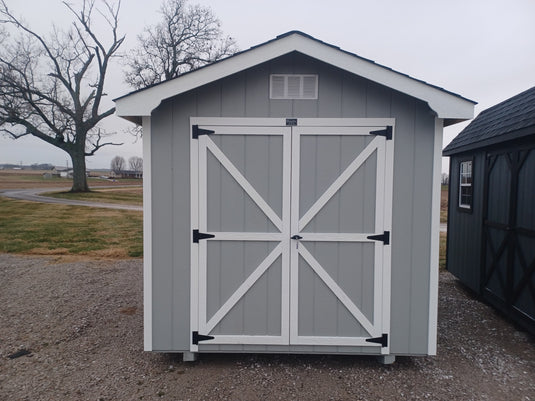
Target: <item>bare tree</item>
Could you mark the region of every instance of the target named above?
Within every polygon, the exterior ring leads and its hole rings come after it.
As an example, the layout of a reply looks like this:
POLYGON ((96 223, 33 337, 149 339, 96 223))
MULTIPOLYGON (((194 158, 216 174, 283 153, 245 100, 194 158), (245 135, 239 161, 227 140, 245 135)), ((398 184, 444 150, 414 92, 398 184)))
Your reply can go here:
POLYGON ((123 157, 119 156, 115 156, 112 160, 110 165, 110 169, 116 174, 119 174, 125 170, 126 164, 125 160, 123 157))
POLYGON ((136 172, 139 172, 143 170, 143 160, 142 158, 137 156, 134 156, 128 159, 130 169, 136 172))
POLYGON ((224 36, 220 28, 220 23, 213 13, 210 8, 187 4, 187 0, 164 0, 160 9, 162 20, 159 24, 145 28, 144 32, 138 36, 138 47, 133 50, 127 58, 126 82, 137 89, 176 77, 183 73, 235 53, 237 49, 234 40, 228 36, 224 36))
POLYGON ((48 36, 41 35, 31 29, 8 8, 5 0, 0 0, 0 26, 9 27, 19 36, 11 37, 4 28, 0 33, 1 44, 0 49, 0 131, 15 139, 28 135, 32 135, 68 153, 72 159, 73 171, 73 192, 84 192, 89 190, 86 177, 86 156, 91 156, 103 146, 119 144, 104 141, 107 134, 98 127, 98 123, 115 112, 114 106, 101 111, 101 101, 104 95, 104 83, 111 59, 115 56, 124 39, 118 32, 118 16, 120 3, 112 4, 103 0, 103 11, 95 9, 95 0, 84 0, 80 10, 75 10, 69 3, 63 2, 73 15, 72 25, 66 31, 55 27, 48 36), (94 14, 98 14, 110 29, 106 37, 99 37, 93 27, 94 14))
POLYGON ((444 185, 448 185, 449 183, 449 175, 446 173, 442 173, 441 176, 441 184, 444 185))

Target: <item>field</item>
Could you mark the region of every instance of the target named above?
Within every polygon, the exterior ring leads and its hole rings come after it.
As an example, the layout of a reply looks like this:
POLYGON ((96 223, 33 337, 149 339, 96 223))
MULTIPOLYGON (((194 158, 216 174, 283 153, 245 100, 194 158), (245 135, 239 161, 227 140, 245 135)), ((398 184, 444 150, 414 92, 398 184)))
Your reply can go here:
MULTIPOLYGON (((45 171, 35 170, 0 170, 0 190, 11 189, 44 188, 65 188, 69 190, 72 185, 72 179, 55 177, 53 178, 45 178, 44 175, 45 171)), ((142 185, 142 179, 121 179, 116 181, 97 178, 98 177, 88 177, 88 183, 89 187, 104 186, 131 185, 142 185)))
MULTIPOLYGON (((142 216, 141 212, 25 202, 0 198, 0 252, 39 255, 52 255, 63 257, 76 255, 91 258, 115 258, 142 257, 142 216)), ((41 171, 0 171, 0 189, 43 188, 47 196, 62 198, 134 205, 142 205, 142 180, 123 180, 113 181, 94 178, 89 179, 90 187, 103 186, 126 185, 126 188, 99 188, 89 193, 77 194, 66 192, 46 192, 46 188, 69 188, 72 183, 71 179, 61 178, 44 179, 41 171)), ((448 187, 442 186, 440 223, 445 223, 447 219, 448 187)), ((446 232, 440 232, 440 257, 439 264, 441 268, 445 268, 446 232)))
MULTIPOLYGON (((30 255, 51 255, 62 260, 75 258, 104 259, 122 259, 142 256, 142 212, 29 202, 7 199, 0 196, 0 253, 12 253, 30 255)), ((131 185, 126 188, 107 188, 85 194, 54 193, 53 196, 58 197, 96 201, 108 203, 122 203, 138 205, 142 204, 141 180, 119 180, 115 182, 108 180, 89 178, 89 187, 119 185, 131 185)), ((0 172, 0 190, 10 189, 43 188, 69 188, 72 184, 72 180, 64 178, 43 178, 43 172, 35 171, 19 171, 8 170, 0 172)))
POLYGON ((131 211, 30 202, 0 198, 0 252, 35 255, 71 256, 76 255, 91 258, 104 258, 117 259, 142 256, 142 212, 131 211))

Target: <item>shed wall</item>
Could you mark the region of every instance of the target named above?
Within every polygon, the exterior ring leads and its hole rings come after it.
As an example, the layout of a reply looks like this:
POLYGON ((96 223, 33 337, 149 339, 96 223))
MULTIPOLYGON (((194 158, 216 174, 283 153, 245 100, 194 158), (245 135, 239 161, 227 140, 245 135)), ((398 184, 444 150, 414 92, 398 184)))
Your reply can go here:
POLYGON ((460 279, 463 283, 476 292, 480 292, 480 273, 482 237, 483 195, 485 163, 485 153, 480 151, 456 155, 450 158, 450 188, 448 196, 448 227, 447 250, 447 270, 460 279), (468 211, 459 209, 459 174, 460 162, 468 160, 473 160, 473 201, 472 210, 468 211))
POLYGON ((535 191, 535 135, 451 156, 450 165, 450 184, 447 259, 447 269, 485 300, 517 321, 531 332, 535 332, 535 296, 532 290, 535 283, 535 272, 528 266, 533 266, 535 255, 535 214, 533 210, 533 195, 535 191), (458 210, 459 163, 465 160, 474 160, 473 180, 474 206, 471 213, 458 210), (519 166, 518 160, 523 160, 517 171, 513 166, 519 166))
MULTIPOLYGON (((153 349, 160 351, 185 351, 189 349, 190 244, 191 240, 190 222, 189 117, 248 117, 377 118, 396 117, 396 137, 394 155, 394 185, 392 242, 391 354, 426 354, 428 345, 430 245, 431 231, 432 176, 435 123, 435 116, 426 104, 395 91, 337 69, 297 53, 293 53, 165 101, 152 114, 152 172, 153 250, 152 263, 153 297, 153 349), (269 77, 270 73, 314 73, 319 75, 319 98, 315 100, 269 100, 269 77)), ((337 347, 290 347, 290 352, 338 352, 337 347)), ((286 347, 249 347, 237 346, 223 350, 275 351, 284 352, 286 347)), ((357 353, 359 349, 345 349, 357 353)))

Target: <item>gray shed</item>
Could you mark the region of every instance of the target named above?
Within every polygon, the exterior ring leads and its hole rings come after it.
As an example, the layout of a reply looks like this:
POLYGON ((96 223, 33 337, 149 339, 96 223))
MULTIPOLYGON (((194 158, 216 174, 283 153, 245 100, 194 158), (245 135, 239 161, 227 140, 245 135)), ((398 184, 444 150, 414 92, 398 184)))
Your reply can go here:
POLYGON ((143 125, 144 168, 144 304, 145 351, 182 352, 186 361, 203 352, 341 353, 381 356, 384 362, 393 362, 395 355, 435 355, 436 349, 441 151, 443 126, 472 118, 474 102, 295 31, 169 81, 115 99, 118 115, 143 125))
POLYGON ((450 180, 448 226, 447 269, 486 301, 535 334, 535 108, 535 86, 482 112, 444 149, 444 155, 450 156, 450 180))

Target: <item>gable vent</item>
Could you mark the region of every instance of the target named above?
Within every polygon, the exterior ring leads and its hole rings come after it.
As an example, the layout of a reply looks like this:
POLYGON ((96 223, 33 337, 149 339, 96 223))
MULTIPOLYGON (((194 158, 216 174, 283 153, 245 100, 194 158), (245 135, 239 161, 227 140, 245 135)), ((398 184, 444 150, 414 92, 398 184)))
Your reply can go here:
POLYGON ((314 75, 310 74, 306 75, 302 74, 274 74, 270 76, 270 99, 318 99, 318 75, 314 75))

